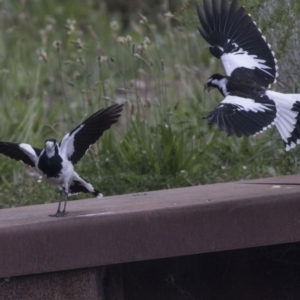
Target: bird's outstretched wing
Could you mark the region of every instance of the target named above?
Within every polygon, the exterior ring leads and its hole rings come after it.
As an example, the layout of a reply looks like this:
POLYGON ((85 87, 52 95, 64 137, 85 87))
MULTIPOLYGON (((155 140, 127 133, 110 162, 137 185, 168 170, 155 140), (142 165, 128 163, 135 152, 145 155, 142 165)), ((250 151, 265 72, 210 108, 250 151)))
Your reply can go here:
POLYGON ((61 151, 63 152, 74 165, 83 157, 88 150, 90 146, 96 142, 102 135, 104 131, 110 128, 112 124, 116 123, 121 114, 123 108, 123 104, 115 104, 105 109, 101 109, 92 115, 69 133, 65 135, 60 144, 61 151))
POLYGON ((262 86, 267 87, 276 81, 278 66, 277 68, 274 52, 270 50, 270 45, 266 43, 265 38, 252 20, 250 15, 246 14, 244 7, 238 7, 238 0, 232 0, 230 7, 227 0, 221 0, 220 5, 218 0, 203 0, 203 8, 199 4, 197 7, 198 16, 202 27, 197 27, 203 38, 211 45, 210 51, 213 55, 221 60, 227 75, 230 76, 240 78, 254 82, 262 86))
POLYGON ((31 146, 31 145, 23 143, 16 143, 0 141, 0 153, 18 161, 21 161, 26 164, 32 167, 35 167, 35 164, 42 150, 31 146))
POLYGON ((273 125, 276 117, 276 107, 274 101, 269 99, 267 96, 258 97, 253 99, 236 96, 231 96, 229 95, 213 110, 207 114, 206 118, 208 119, 210 124, 214 124, 218 126, 219 130, 224 131, 229 135, 236 134, 239 138, 243 135, 248 136, 254 135, 259 133, 273 125))

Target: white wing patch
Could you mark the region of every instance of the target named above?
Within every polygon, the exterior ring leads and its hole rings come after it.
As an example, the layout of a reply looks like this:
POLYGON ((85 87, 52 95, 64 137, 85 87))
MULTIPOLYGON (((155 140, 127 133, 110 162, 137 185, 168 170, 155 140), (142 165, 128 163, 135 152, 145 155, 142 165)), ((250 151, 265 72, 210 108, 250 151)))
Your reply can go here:
POLYGON ((238 106, 237 110, 242 110, 256 112, 263 112, 267 110, 271 110, 268 106, 264 105, 265 104, 255 102, 253 99, 248 98, 244 98, 236 96, 229 95, 221 102, 220 106, 224 103, 233 104, 238 106))
POLYGON ((22 150, 32 161, 36 166, 37 159, 38 161, 38 156, 37 156, 35 151, 34 150, 31 145, 24 143, 20 143, 19 146, 20 150, 22 150))
POLYGON ((271 76, 273 76, 272 74, 265 70, 267 69, 271 69, 269 66, 265 65, 266 61, 257 57, 257 55, 251 55, 246 51, 241 48, 238 49, 240 50, 233 52, 229 53, 225 53, 221 56, 221 60, 224 66, 227 75, 230 76, 231 74, 236 68, 243 67, 250 69, 260 68, 258 69, 260 69, 271 76))
POLYGON ((76 133, 78 133, 84 126, 84 124, 81 124, 72 134, 68 133, 69 134, 65 135, 61 143, 61 147, 60 147, 62 155, 63 154, 67 156, 68 158, 72 156, 76 149, 74 147, 74 140, 76 133))

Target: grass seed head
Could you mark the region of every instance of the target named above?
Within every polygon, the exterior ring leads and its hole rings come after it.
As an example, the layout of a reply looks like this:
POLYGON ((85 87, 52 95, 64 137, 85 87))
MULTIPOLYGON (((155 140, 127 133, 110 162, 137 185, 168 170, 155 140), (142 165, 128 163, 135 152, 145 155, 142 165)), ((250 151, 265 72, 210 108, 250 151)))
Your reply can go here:
POLYGON ((126 35, 126 44, 130 47, 131 46, 132 38, 132 37, 128 35, 127 37, 126 35))
POLYGON ((76 26, 75 28, 76 22, 76 20, 72 19, 67 19, 66 22, 65 26, 64 26, 67 30, 67 34, 70 35, 74 32, 75 32, 76 26))
POLYGON ((73 41, 70 42, 73 44, 73 45, 79 52, 83 50, 84 48, 84 43, 78 38, 77 40, 73 41))
POLYGON ((174 13, 173 15, 169 10, 168 12, 163 15, 168 19, 173 18, 174 17, 174 13))
POLYGON ((98 62, 101 64, 107 61, 108 59, 108 57, 106 56, 100 56, 102 55, 98 56, 98 62))
POLYGON ((145 37, 144 38, 143 44, 148 46, 149 44, 150 46, 151 42, 150 40, 147 36, 145 37))
POLYGON ((40 60, 46 63, 50 62, 49 61, 47 54, 43 48, 39 49, 38 48, 37 52, 39 59, 40 60))
POLYGON ((116 42, 121 45, 125 44, 126 42, 126 38, 121 36, 120 36, 116 38, 116 42))
POLYGON ((120 26, 119 22, 114 20, 114 21, 111 22, 110 25, 111 30, 115 31, 119 31, 120 30, 120 26))
POLYGON ((140 14, 139 14, 141 18, 140 23, 141 24, 143 24, 148 25, 148 21, 146 17, 140 14))
POLYGON ((53 45, 55 49, 56 47, 57 52, 60 52, 61 50, 61 43, 62 45, 61 41, 57 40, 55 41, 54 41, 53 45))

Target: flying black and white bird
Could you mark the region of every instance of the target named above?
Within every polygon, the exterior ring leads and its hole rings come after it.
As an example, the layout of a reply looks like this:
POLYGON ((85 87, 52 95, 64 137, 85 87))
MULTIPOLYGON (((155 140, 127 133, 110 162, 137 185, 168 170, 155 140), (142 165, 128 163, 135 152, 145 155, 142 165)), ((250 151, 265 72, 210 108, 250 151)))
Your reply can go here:
POLYGON ((59 144, 54 138, 45 140, 43 149, 36 148, 26 143, 16 143, 0 141, 0 153, 35 168, 40 175, 48 182, 58 187, 60 192, 60 196, 57 213, 49 216, 61 217, 67 214, 66 207, 68 195, 80 193, 91 193, 96 197, 101 197, 100 192, 93 187, 88 181, 80 177, 74 170, 74 166, 86 153, 92 144, 93 144, 102 136, 103 132, 109 129, 111 125, 117 122, 123 109, 123 105, 115 104, 105 109, 101 109, 88 118, 66 135, 59 144), (61 212, 61 202, 64 194, 64 207, 61 212))
POLYGON ((275 124, 283 141, 286 150, 290 150, 300 143, 300 94, 285 94, 269 90, 270 86, 276 82, 278 68, 274 53, 264 37, 244 8, 238 5, 238 0, 232 0, 230 6, 227 0, 213 0, 203 0, 203 7, 197 6, 198 17, 201 25, 198 29, 203 38, 211 45, 209 49, 212 55, 221 60, 227 75, 213 74, 206 83, 206 89, 217 88, 225 98, 216 108, 209 112, 206 116, 210 124, 216 124, 221 131, 225 131, 228 135, 247 136, 256 135, 275 124))

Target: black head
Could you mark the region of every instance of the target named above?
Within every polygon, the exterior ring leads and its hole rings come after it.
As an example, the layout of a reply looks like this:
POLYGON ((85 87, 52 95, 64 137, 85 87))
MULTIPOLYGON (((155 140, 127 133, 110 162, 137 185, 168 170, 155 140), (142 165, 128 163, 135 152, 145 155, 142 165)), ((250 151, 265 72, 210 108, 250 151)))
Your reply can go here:
POLYGON ((217 88, 224 97, 226 97, 228 94, 227 89, 228 77, 220 74, 213 74, 207 81, 204 87, 204 89, 209 91, 214 88, 217 88))

